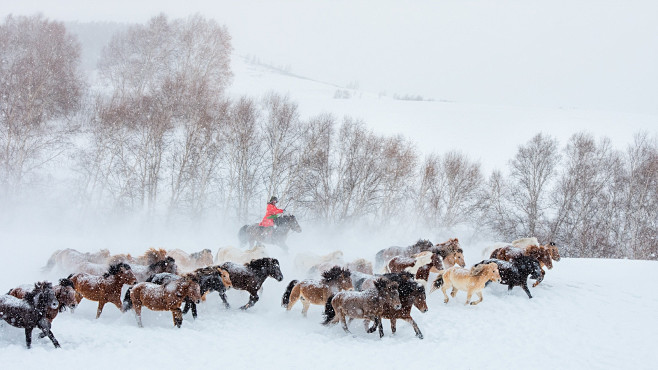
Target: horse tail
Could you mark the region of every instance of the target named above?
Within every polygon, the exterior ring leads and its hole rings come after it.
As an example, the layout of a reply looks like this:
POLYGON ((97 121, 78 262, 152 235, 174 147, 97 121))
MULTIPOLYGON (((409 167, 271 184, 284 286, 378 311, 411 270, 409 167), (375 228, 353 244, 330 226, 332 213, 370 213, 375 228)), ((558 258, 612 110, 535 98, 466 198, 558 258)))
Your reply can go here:
POLYGON ((325 305, 325 309, 323 314, 325 318, 325 319, 322 323, 323 325, 327 325, 331 323, 335 317, 336 313, 333 307, 332 302, 333 297, 334 299, 334 294, 332 294, 327 300, 326 304, 325 305))
POLYGON ((239 243, 240 241, 240 246, 244 246, 246 245, 248 241, 247 230, 248 225, 244 225, 239 231, 238 233, 239 243))
POLYGON ((282 301, 281 305, 285 308, 287 308, 290 301, 290 296, 291 292, 294 287, 298 282, 298 280, 292 280, 287 287, 282 297, 282 301))
POLYGON ((122 308, 122 312, 125 312, 133 308, 133 305, 130 294, 131 294, 132 287, 130 287, 126 292, 124 298, 122 308))
POLYGON ((56 263, 56 256, 62 251, 60 250, 56 250, 51 256, 47 262, 47 264, 41 268, 41 271, 44 272, 50 272, 55 265, 56 263))
POLYGON ((440 288, 444 285, 444 282, 443 275, 445 271, 443 270, 444 271, 440 271, 437 277, 433 283, 431 288, 430 293, 440 288))

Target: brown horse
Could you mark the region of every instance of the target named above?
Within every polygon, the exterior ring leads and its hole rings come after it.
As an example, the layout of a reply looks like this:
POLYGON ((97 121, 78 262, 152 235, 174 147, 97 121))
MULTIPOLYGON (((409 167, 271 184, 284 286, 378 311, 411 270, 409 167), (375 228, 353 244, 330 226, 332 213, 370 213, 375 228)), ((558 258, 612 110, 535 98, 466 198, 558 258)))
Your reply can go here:
POLYGON ((172 257, 175 261, 181 273, 191 272, 197 269, 212 265, 213 261, 212 251, 209 249, 205 249, 201 251, 189 254, 181 249, 174 249, 167 252, 167 256, 172 257))
POLYGON ((303 306, 302 314, 306 317, 309 308, 311 304, 320 305, 324 305, 329 296, 343 290, 353 290, 350 271, 337 266, 335 266, 329 270, 322 273, 322 279, 319 281, 310 279, 299 282, 293 279, 289 284, 282 298, 282 305, 288 312, 300 298, 303 306))
POLYGON ((201 297, 199 284, 188 278, 182 278, 173 280, 166 284, 160 285, 148 282, 142 282, 135 285, 129 289, 129 295, 130 299, 125 306, 126 309, 134 309, 138 326, 143 328, 141 314, 142 307, 146 307, 154 311, 171 311, 174 325, 179 328, 182 326, 183 316, 180 306, 187 299, 197 304, 200 303, 201 297))
MULTIPOLYGON (((418 326, 411 316, 411 310, 414 305, 422 313, 427 312, 428 308, 426 301, 426 295, 424 287, 413 281, 413 275, 406 272, 400 273, 389 273, 384 275, 384 277, 398 283, 398 291, 402 308, 396 309, 386 302, 384 304, 384 310, 382 314, 382 319, 389 319, 392 333, 396 333, 396 320, 401 319, 411 324, 418 338, 423 340, 423 336, 418 326)), ((374 326, 368 331, 375 331, 374 326)), ((366 326, 369 320, 366 319, 366 326)))
MULTIPOLYGON (((325 317, 324 326, 332 323, 336 323, 340 321, 345 332, 349 333, 346 317, 350 317, 350 319, 366 319, 374 321, 374 326, 379 329, 380 338, 383 337, 383 327, 381 321, 385 305, 389 305, 395 309, 402 308, 398 290, 398 283, 385 278, 379 278, 374 281, 374 287, 364 291, 341 291, 329 297, 325 305, 325 309, 324 313, 325 317)), ((368 322, 364 322, 367 332, 373 332, 368 327, 368 322)))
POLYGON ((442 257, 444 267, 447 268, 458 265, 465 268, 465 263, 462 249, 457 238, 453 238, 443 243, 436 244, 432 251, 442 257))
MULTIPOLYGON (((53 289, 56 298, 59 303, 58 308, 48 308, 46 312, 46 317, 52 324, 52 322, 59 312, 62 312, 68 308, 73 311, 77 305, 77 303, 73 283, 70 279, 72 275, 69 275, 69 277, 60 279, 59 284, 53 287, 53 289)), ((17 287, 9 291, 8 294, 17 298, 23 299, 31 290, 23 287, 17 287)))
POLYGON ((527 256, 538 260, 541 266, 542 278, 534 282, 532 287, 536 287, 543 279, 545 275, 544 266, 551 270, 553 266, 552 261, 551 252, 544 247, 541 247, 537 245, 529 245, 522 248, 519 248, 511 246, 506 246, 496 249, 491 253, 490 258, 494 258, 506 261, 511 261, 521 256, 527 256))
POLYGON ((101 276, 93 275, 85 273, 77 273, 70 277, 76 291, 76 300, 78 304, 84 298, 98 302, 98 306, 96 318, 99 318, 106 303, 113 303, 117 308, 123 312, 121 300, 121 290, 124 284, 131 285, 136 283, 137 281, 129 265, 124 263, 119 263, 109 267, 108 272, 101 276))
POLYGON ((499 273, 497 264, 493 262, 474 266, 470 270, 456 266, 447 269, 438 276, 434 282, 430 293, 437 289, 441 289, 445 298, 443 303, 448 303, 449 299, 446 293, 447 289, 452 288, 451 295, 454 298, 458 290, 463 290, 467 292, 466 304, 476 305, 483 300, 482 291, 488 281, 500 282, 501 278, 499 273), (471 302, 471 298, 474 293, 478 295, 480 300, 471 302))

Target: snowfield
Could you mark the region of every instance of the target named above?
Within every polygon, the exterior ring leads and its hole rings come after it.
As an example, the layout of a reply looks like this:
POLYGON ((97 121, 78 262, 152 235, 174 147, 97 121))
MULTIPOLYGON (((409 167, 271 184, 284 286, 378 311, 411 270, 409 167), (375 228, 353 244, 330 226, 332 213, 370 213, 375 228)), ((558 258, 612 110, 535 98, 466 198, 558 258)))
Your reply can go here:
MULTIPOLYGON (((225 309, 216 293, 211 293, 207 301, 199 305, 199 318, 193 321, 190 312, 186 315, 181 329, 174 328, 170 312, 142 311, 144 328, 138 329, 133 311, 122 314, 112 305, 106 305, 100 319, 95 319, 96 303, 84 299, 74 313, 62 312, 53 322, 53 331, 63 348, 55 349, 48 339, 40 339, 34 334, 33 349, 26 351, 23 330, 0 323, 0 358, 5 369, 67 369, 81 367, 97 369, 136 368, 279 368, 292 369, 369 368, 400 369, 431 364, 431 368, 488 369, 533 368, 651 369, 658 359, 655 345, 658 304, 654 285, 658 277, 658 263, 645 261, 578 259, 563 258, 548 271, 544 282, 531 290, 534 298, 530 300, 518 286, 510 294, 504 285, 490 284, 483 292, 485 301, 475 306, 464 306, 466 293, 460 292, 445 305, 440 290, 428 296, 429 311, 423 315, 414 307, 412 313, 426 339, 418 340, 409 324, 399 321, 396 335, 391 335, 388 319, 384 321, 385 337, 365 333, 359 319, 350 324, 351 335, 344 333, 340 325, 322 327, 322 307, 312 306, 306 319, 301 316, 302 305, 297 303, 289 313, 280 306, 281 297, 290 280, 306 277, 294 268, 294 255, 303 252, 325 254, 337 249, 344 250, 346 262, 361 256, 373 260, 377 250, 393 244, 408 245, 416 241, 407 236, 396 239, 388 236, 336 239, 319 243, 311 242, 317 233, 307 230, 290 237, 291 250, 287 254, 275 246, 267 246, 268 254, 280 259, 284 281, 266 280, 260 301, 246 312, 239 309, 249 299, 246 291, 228 290, 230 309, 225 309)), ((0 272, 0 289, 6 291, 13 287, 47 278, 53 281, 67 274, 57 271, 44 275, 40 271, 53 250, 68 246, 86 252, 108 247, 114 253, 127 252, 138 253, 148 247, 143 240, 127 241, 120 238, 62 237, 49 243, 39 236, 6 233, 0 272)), ((480 261, 482 250, 493 242, 463 242, 467 266, 480 261)), ((152 238, 160 248, 173 249, 181 240, 160 236, 152 238), (171 245, 159 240, 170 239, 171 245)), ((190 253, 207 246, 217 250, 217 242, 186 249, 190 253)), ((448 238, 438 237, 430 239, 440 243, 448 238)))

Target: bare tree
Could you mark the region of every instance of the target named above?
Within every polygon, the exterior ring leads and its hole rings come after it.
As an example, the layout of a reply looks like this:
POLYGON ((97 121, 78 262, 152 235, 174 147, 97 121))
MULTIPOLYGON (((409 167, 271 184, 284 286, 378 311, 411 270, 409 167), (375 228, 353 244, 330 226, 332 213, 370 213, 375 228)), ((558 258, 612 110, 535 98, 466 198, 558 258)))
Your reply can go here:
POLYGON ((15 193, 24 183, 27 176, 33 174, 55 158, 62 154, 70 139, 70 134, 77 129, 68 122, 59 120, 68 118, 77 111, 85 88, 79 65, 80 48, 76 38, 68 33, 62 23, 46 20, 42 16, 24 17, 8 16, 0 27, 0 135, 0 182, 9 193, 15 193))

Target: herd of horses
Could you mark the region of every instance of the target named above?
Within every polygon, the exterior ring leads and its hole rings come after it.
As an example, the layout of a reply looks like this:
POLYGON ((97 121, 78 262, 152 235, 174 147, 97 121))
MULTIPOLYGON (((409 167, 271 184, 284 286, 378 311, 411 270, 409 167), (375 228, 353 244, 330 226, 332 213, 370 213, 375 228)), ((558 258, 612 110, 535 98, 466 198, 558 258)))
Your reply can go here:
MULTIPOLYGON (((456 238, 435 245, 428 240, 421 240, 408 247, 389 247, 376 253, 374 263, 364 258, 346 262, 340 250, 323 256, 307 253, 299 253, 294 260, 296 270, 307 275, 307 279, 290 281, 283 294, 281 304, 289 312, 298 301, 302 306, 302 314, 305 318, 311 305, 323 306, 324 325, 339 323, 349 333, 349 322, 361 318, 368 334, 377 331, 383 336, 382 319, 389 319, 392 333, 396 333, 396 319, 404 320, 412 326, 418 338, 424 337, 411 315, 413 306, 423 313, 428 310, 426 292, 429 285, 429 293, 439 289, 443 292, 446 304, 460 289, 467 293, 466 304, 476 305, 483 301, 482 290, 491 281, 507 285, 509 290, 519 285, 531 299, 527 278, 535 279, 534 287, 544 279, 545 269, 552 269, 552 262, 560 259, 557 247, 552 243, 540 245, 536 238, 519 239, 511 243, 500 243, 485 252, 485 259, 466 269, 463 250, 456 238), (472 295, 477 295, 479 299, 471 302, 472 295)), ((193 318, 197 317, 197 305, 211 292, 217 292, 226 308, 230 308, 225 292, 231 288, 248 292, 250 300, 239 308, 246 310, 258 302, 263 284, 268 277, 282 282, 283 276, 278 259, 267 256, 264 245, 257 243, 249 249, 221 248, 214 257, 209 249, 190 254, 178 249, 170 250, 151 248, 138 258, 127 254, 112 255, 105 249, 91 254, 69 249, 54 252, 43 269, 72 272, 55 286, 46 281, 12 289, 0 298, 0 317, 11 325, 25 329, 27 348, 31 346, 31 335, 34 328, 41 330, 41 337, 49 337, 55 347, 60 347, 51 330, 51 325, 58 313, 68 309, 73 311, 84 298, 98 303, 96 318, 100 317, 106 303, 113 303, 121 312, 134 311, 138 327, 143 327, 141 313, 144 307, 154 311, 170 311, 176 328, 182 325, 184 315, 191 309, 193 318)))

